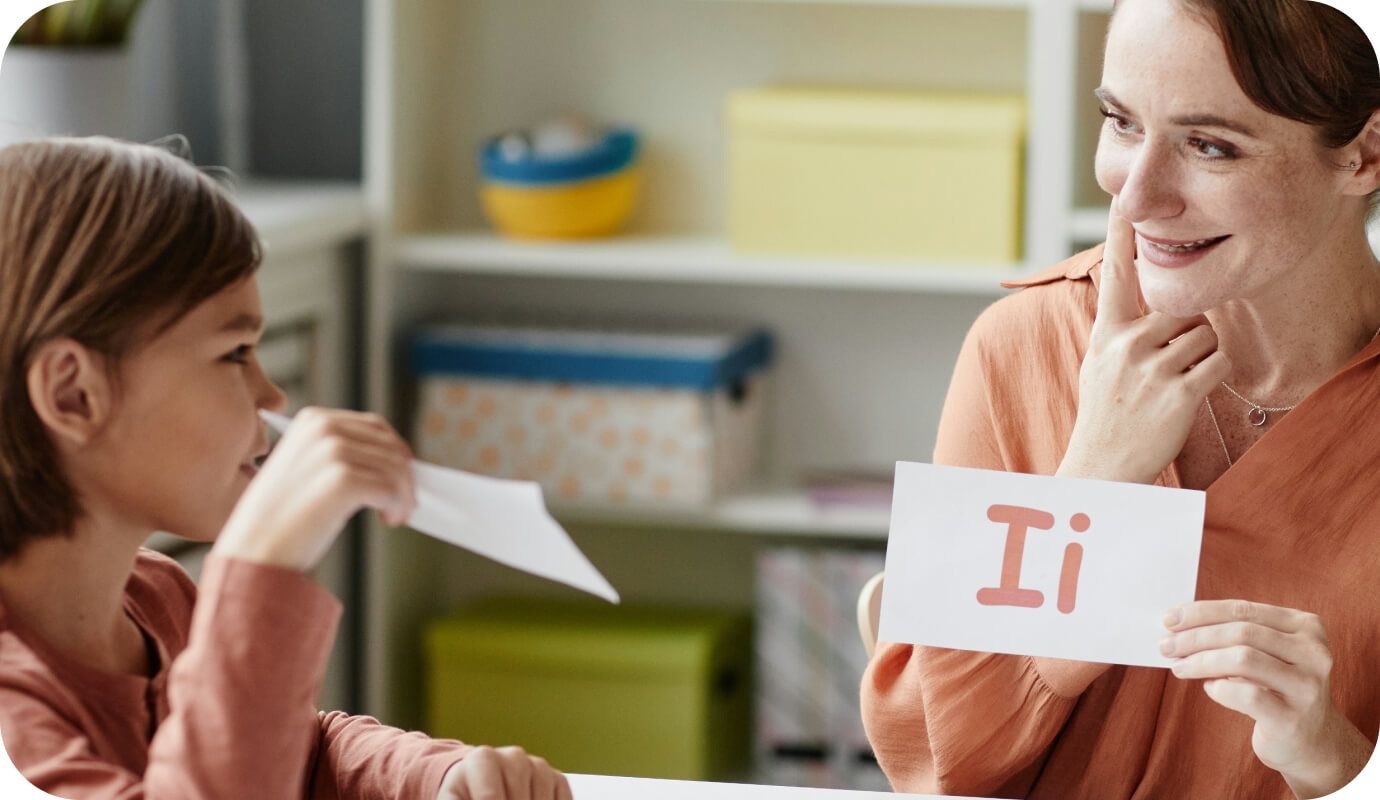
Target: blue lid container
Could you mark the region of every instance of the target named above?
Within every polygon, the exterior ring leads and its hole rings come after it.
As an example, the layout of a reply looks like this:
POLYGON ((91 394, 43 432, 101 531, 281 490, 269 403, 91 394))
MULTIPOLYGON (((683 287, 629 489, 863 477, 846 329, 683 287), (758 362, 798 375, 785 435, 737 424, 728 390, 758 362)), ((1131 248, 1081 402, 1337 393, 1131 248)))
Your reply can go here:
POLYGON ((622 171, 636 160, 639 150, 638 137, 632 130, 620 129, 611 132, 591 148, 572 157, 551 159, 538 157, 514 161, 503 158, 500 153, 498 138, 488 139, 481 148, 479 157, 481 174, 490 181, 518 184, 541 185, 586 180, 622 171))
POLYGON ((761 330, 742 330, 731 332, 637 332, 582 329, 459 325, 425 327, 411 338, 413 369, 420 376, 435 374, 602 385, 672 387, 708 392, 724 387, 737 387, 749 373, 766 368, 772 357, 771 335, 761 330))

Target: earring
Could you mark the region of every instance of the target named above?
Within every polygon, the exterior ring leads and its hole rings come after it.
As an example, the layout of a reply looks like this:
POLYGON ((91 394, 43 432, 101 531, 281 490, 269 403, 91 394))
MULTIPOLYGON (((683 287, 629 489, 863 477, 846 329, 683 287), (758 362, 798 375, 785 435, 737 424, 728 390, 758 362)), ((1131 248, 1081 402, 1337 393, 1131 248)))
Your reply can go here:
POLYGON ((1348 168, 1352 170, 1353 170, 1357 169, 1358 165, 1355 161, 1353 161, 1348 164, 1348 168))

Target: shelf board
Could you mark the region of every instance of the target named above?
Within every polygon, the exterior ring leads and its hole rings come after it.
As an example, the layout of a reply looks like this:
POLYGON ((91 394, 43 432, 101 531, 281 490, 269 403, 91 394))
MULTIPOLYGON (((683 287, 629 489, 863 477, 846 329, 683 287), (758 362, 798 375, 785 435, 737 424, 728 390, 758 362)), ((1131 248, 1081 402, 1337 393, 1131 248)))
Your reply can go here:
MULTIPOLYGON (((1043 0, 699 0, 703 2, 748 2, 804 5, 805 4, 836 4, 855 5, 936 7, 961 9, 982 8, 1016 10, 1026 10, 1043 0)), ((1112 0, 1076 0, 1076 7, 1089 11, 1109 12, 1112 7, 1112 0)))
POLYGON ((890 527, 890 510, 875 507, 819 506, 801 489, 763 489, 728 496, 703 509, 643 506, 617 507, 610 506, 552 503, 550 509, 553 516, 564 523, 684 529, 712 529, 754 534, 769 534, 885 542, 890 527))
POLYGON ((255 178, 251 176, 232 191, 237 204, 255 227, 264 243, 266 253, 277 256, 302 250, 331 246, 364 236, 368 231, 368 222, 362 187, 358 183, 339 181, 303 181, 255 178))
POLYGON ((635 281, 837 289, 904 291, 999 296, 1005 293, 999 281, 1021 277, 1025 265, 957 265, 839 260, 808 257, 748 256, 735 253, 721 240, 711 236, 628 236, 576 242, 518 242, 487 232, 417 235, 400 238, 394 255, 402 268, 425 271, 635 281))
POLYGON ((1069 236, 1072 241, 1080 243, 1095 243, 1105 241, 1108 223, 1109 209, 1104 207, 1075 208, 1070 217, 1069 236))
MULTIPOLYGON (((970 8, 985 8, 1019 10, 1029 9, 1031 3, 1039 0, 699 0, 703 2, 736 3, 747 2, 804 5, 831 4, 838 5, 851 5, 939 7, 963 9, 970 8)), ((1080 0, 1080 2, 1088 2, 1093 0, 1080 0)))

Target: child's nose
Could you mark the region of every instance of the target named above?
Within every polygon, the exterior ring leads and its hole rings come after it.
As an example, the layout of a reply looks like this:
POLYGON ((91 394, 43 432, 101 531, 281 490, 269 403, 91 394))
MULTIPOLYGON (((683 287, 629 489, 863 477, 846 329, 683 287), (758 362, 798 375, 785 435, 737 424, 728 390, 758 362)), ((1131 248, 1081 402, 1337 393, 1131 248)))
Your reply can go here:
POLYGON ((264 375, 263 384, 263 390, 258 401, 258 407, 281 414, 286 414, 288 407, 286 394, 268 377, 264 375))

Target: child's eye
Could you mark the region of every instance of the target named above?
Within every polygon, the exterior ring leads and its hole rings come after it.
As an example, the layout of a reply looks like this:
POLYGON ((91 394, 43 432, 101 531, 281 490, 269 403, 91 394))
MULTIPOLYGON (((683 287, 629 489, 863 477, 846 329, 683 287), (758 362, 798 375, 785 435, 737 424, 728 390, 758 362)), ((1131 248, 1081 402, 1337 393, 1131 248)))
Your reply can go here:
POLYGON ((225 360, 238 364, 248 364, 253 348, 249 345, 240 345, 224 357, 225 360))

